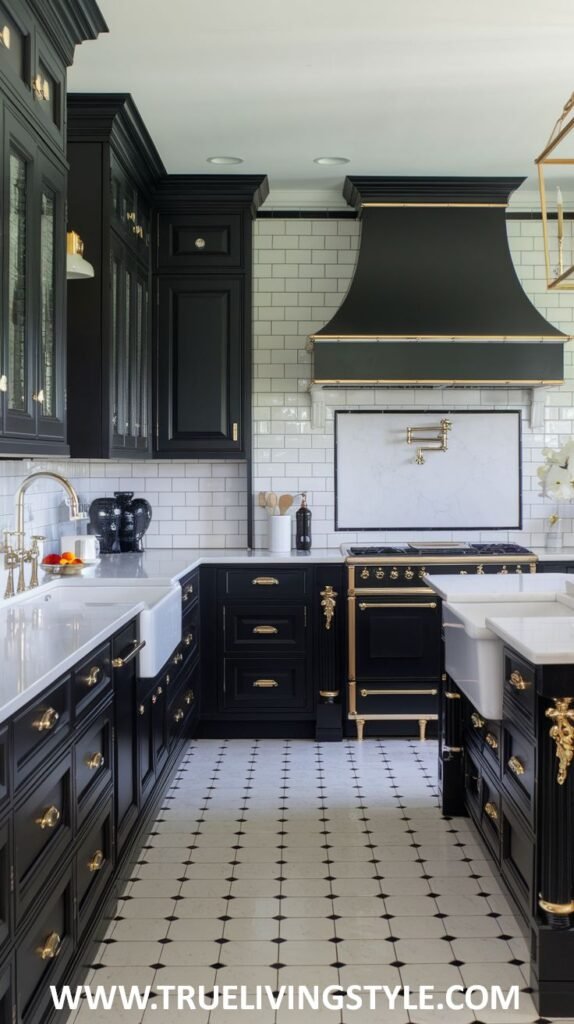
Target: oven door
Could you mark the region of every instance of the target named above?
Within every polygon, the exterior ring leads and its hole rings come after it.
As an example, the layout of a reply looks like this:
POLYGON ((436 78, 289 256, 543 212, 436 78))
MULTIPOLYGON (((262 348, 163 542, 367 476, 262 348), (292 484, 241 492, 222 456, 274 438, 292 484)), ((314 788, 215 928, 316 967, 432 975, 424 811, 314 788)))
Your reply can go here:
POLYGON ((370 681, 437 681, 441 672, 441 613, 440 602, 433 593, 429 591, 429 596, 407 595, 394 597, 392 593, 375 596, 356 596, 354 612, 355 626, 355 677, 358 683, 370 681))

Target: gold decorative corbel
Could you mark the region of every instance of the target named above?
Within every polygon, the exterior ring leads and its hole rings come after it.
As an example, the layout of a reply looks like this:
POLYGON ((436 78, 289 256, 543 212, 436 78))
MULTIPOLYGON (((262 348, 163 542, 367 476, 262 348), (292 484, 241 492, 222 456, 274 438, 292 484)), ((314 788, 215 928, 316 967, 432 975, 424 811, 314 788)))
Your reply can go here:
POLYGON ((322 597, 321 605, 325 619, 325 629, 330 630, 332 621, 334 617, 336 605, 336 601, 338 594, 331 585, 326 585, 324 589, 320 592, 321 599, 322 597))
POLYGON ((551 719, 554 723, 550 729, 550 737, 554 740, 556 747, 556 754, 559 764, 557 776, 557 783, 562 786, 567 778, 569 768, 574 756, 574 708, 570 707, 573 697, 553 698, 554 706, 546 709, 545 716, 551 719))

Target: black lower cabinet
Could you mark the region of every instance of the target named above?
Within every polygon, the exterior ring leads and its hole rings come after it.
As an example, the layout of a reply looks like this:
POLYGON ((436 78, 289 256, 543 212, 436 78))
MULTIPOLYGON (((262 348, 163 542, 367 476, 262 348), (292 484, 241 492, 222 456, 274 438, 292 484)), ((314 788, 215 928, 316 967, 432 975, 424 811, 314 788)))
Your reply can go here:
MULTIPOLYGON (((122 852, 138 816, 138 779, 136 729, 136 661, 131 659, 125 666, 114 669, 115 741, 114 745, 116 842, 118 856, 122 852)), ((137 636, 135 624, 132 623, 113 639, 113 658, 119 658, 133 643, 137 636)))
POLYGON ((14 965, 12 957, 5 964, 0 974, 0 1024, 12 1024, 14 1018, 15 998, 14 965))
POLYGON ((75 943, 74 882, 73 869, 70 864, 49 893, 43 892, 41 902, 31 915, 30 923, 19 940, 16 951, 16 982, 18 1005, 18 1019, 26 1024, 41 1024, 50 1019, 52 1007, 50 985, 61 986, 73 956, 75 943))

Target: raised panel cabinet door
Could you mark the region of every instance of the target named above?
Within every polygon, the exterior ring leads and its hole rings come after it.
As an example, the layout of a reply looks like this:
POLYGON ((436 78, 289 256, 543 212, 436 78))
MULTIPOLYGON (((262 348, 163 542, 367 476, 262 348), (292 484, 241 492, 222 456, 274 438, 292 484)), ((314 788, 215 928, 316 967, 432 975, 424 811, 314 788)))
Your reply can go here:
POLYGON ((111 449, 121 449, 125 448, 126 427, 128 412, 128 376, 127 353, 128 336, 126 330, 126 273, 124 248, 118 240, 112 239, 110 262, 110 404, 111 426, 111 449))
POLYGON ((159 452, 197 455, 240 455, 242 450, 243 362, 243 282, 240 276, 160 278, 157 363, 158 369, 158 446, 159 452))
POLYGON ((64 440, 65 436, 65 268, 66 252, 65 229, 65 175, 47 158, 41 153, 38 163, 40 190, 37 200, 39 204, 40 236, 40 291, 37 360, 37 382, 32 396, 37 406, 37 428, 39 437, 64 440))
MULTIPOLYGON (((137 661, 133 658, 125 666, 113 668, 114 691, 115 765, 114 777, 116 838, 118 855, 122 850, 138 814, 138 791, 136 717, 136 669, 137 661)), ((136 634, 134 624, 130 625, 113 639, 113 658, 121 657, 134 641, 136 634)))

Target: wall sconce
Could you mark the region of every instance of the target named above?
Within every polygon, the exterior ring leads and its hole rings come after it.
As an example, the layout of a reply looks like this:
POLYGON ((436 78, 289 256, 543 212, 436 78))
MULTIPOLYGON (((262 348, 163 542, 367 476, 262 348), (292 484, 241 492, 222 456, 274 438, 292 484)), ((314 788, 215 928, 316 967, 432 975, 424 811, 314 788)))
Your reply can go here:
POLYGON ((94 267, 83 257, 84 249, 84 245, 79 235, 76 232, 70 231, 67 234, 67 251, 66 276, 68 280, 76 280, 94 278, 94 267))
POLYGON ((406 441, 409 445, 414 443, 418 444, 415 460, 416 465, 421 465, 425 463, 425 459, 423 455, 423 451, 447 451, 448 447, 448 433, 452 426, 452 422, 447 419, 442 419, 438 426, 428 425, 407 427, 406 441), (432 430, 437 430, 436 435, 426 437, 424 433, 432 430))
POLYGON ((566 103, 552 131, 546 147, 536 159, 538 174, 547 283, 548 289, 565 290, 574 289, 574 251, 571 229, 565 234, 565 216, 561 186, 568 182, 564 172, 570 172, 574 166, 574 157, 562 154, 561 146, 574 127, 574 92, 566 103), (550 169, 555 172, 555 200, 549 200, 545 169, 550 169), (549 218, 549 206, 555 208, 556 231, 550 229, 549 218))

